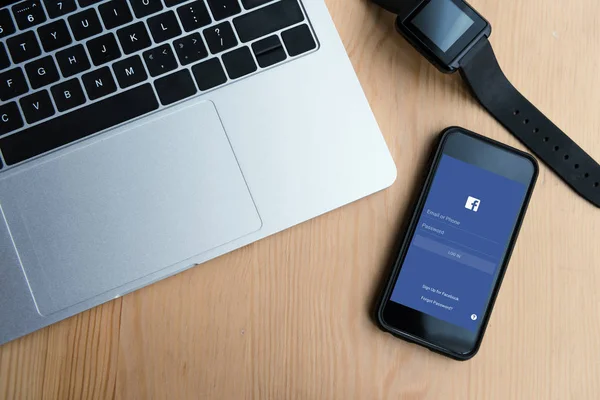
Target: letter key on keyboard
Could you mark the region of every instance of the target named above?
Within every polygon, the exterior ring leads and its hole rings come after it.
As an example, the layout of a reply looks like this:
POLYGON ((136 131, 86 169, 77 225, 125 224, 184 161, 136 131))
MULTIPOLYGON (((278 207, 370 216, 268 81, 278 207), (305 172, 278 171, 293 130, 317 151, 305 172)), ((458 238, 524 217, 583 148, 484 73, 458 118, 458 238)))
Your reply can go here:
POLYGON ((41 91, 31 94, 20 99, 19 102, 24 113, 26 119, 29 124, 34 123, 56 114, 49 95, 46 89, 41 91))
POLYGON ((78 40, 82 40, 92 36, 98 34, 102 31, 102 27, 96 11, 93 9, 88 9, 68 17, 69 24, 76 39, 78 40))
POLYGON ((51 91, 57 107, 59 111, 66 111, 85 103, 86 99, 78 79, 74 78, 60 83, 52 87, 51 91))
POLYGON ((64 77, 68 77, 84 71, 90 68, 90 63, 82 44, 78 44, 76 45, 56 53, 56 58, 64 77))
POLYGON ((111 0, 111 1, 104 3, 99 6, 99 11, 103 21, 106 29, 112 29, 130 22, 134 19, 133 18, 126 1, 124 0, 111 0))
POLYGON ((87 93, 91 101, 105 96, 115 92, 117 88, 109 68, 107 66, 83 75, 82 80, 87 93))
POLYGON ((149 18, 147 21, 149 28, 155 43, 159 43, 173 38, 181 34, 182 32, 174 12, 172 11, 168 11, 149 18))
POLYGON ((24 33, 10 38, 6 42, 12 57, 14 63, 20 63, 36 57, 42 53, 37 39, 33 31, 28 31, 24 33))
POLYGON ((113 64, 113 70, 114 72, 120 87, 125 88, 129 87, 146 80, 147 78, 147 74, 139 56, 135 55, 124 60, 119 61, 113 64))
POLYGON ((63 47, 67 46, 73 42, 66 24, 64 20, 58 20, 43 26, 39 27, 37 31, 41 41, 43 49, 47 52, 50 52, 63 47))
POLYGON ((94 66, 98 66, 111 61, 118 59, 121 55, 119 48, 113 33, 109 33, 93 39, 87 42, 87 47, 94 66))
POLYGON ((55 82, 59 80, 59 74, 53 58, 50 55, 31 62, 25 65, 25 69, 31 85, 34 90, 39 88, 55 82))
POLYGON ((11 99, 27 92, 28 88, 22 69, 17 67, 13 69, 0 73, 0 100, 5 101, 11 99))
POLYGON ((0 105, 0 136, 10 132, 19 128, 23 126, 23 121, 18 108, 16 102, 11 102, 0 105))
POLYGON ((130 0, 130 3, 137 18, 142 18, 149 15, 153 14, 162 10, 163 6, 161 0, 130 0))
POLYGON ((125 54, 130 54, 150 46, 151 42, 148 32, 143 22, 138 22, 118 30, 117 35, 125 54))

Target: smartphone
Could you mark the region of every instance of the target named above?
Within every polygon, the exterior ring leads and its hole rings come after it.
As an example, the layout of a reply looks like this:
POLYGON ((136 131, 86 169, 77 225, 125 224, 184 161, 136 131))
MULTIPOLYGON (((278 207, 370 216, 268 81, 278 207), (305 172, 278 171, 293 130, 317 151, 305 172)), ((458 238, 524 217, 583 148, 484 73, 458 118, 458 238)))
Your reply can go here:
POLYGON ((376 315, 377 322, 383 330, 401 338, 458 360, 468 360, 478 351, 504 275, 538 175, 537 161, 530 155, 459 127, 450 127, 443 132, 427 178, 389 280, 378 304, 376 315))

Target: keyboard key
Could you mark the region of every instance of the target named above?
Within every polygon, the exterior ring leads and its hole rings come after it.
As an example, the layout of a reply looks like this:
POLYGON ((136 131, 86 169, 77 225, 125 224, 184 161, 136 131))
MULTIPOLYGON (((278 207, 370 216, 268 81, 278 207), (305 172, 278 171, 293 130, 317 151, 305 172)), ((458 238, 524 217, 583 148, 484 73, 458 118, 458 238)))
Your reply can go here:
POLYGON ((157 79, 154 83, 156 89, 161 103, 166 106, 191 96, 198 92, 190 73, 187 69, 184 69, 161 78, 157 79))
POLYGON ((12 11, 18 27, 22 30, 24 30, 44 22, 47 20, 42 6, 40 0, 29 0, 20 3, 12 7, 12 11))
POLYGON ((125 88, 129 87, 146 80, 147 78, 147 74, 145 69, 139 56, 136 55, 113 64, 113 70, 114 72, 120 87, 125 88))
POLYGON ((81 108, 74 112, 59 116, 10 136, 0 139, 0 148, 8 165, 12 165, 52 150, 148 113, 158 108, 158 103, 150 83, 101 100, 81 108))
POLYGON ((153 14, 162 10, 163 6, 161 0, 129 0, 131 6, 132 6, 134 13, 137 18, 142 18, 149 15, 153 14))
POLYGON ((211 10, 214 18, 218 21, 232 16, 241 12, 240 6, 237 0, 207 0, 211 10))
POLYGON ((199 34, 195 33, 193 34, 174 41, 174 46, 181 65, 186 65, 196 61, 198 61, 208 56, 208 53, 199 34))
POLYGON ((59 74, 53 58, 51 56, 47 56, 29 63, 24 66, 31 85, 33 89, 37 89, 55 82, 59 80, 59 74))
POLYGON ((257 67, 250 50, 248 47, 244 46, 244 47, 237 49, 223 55, 222 59, 228 74, 231 79, 236 79, 256 71, 257 67))
POLYGON ((0 9, 0 38, 13 34, 16 30, 9 9, 0 9))
POLYGON ((86 99, 78 79, 73 78, 52 87, 51 91, 57 107, 59 111, 65 111, 85 103, 86 99))
POLYGON ((90 68, 90 63, 85 51, 83 45, 79 44, 56 53, 56 59, 64 77, 68 77, 84 71, 90 68))
POLYGON ((243 5, 245 9, 251 9, 260 6, 274 0, 241 0, 243 5))
POLYGON ((203 1, 196 1, 185 5, 178 8, 177 12, 182 23, 184 30, 187 32, 198 29, 211 23, 212 21, 207 9, 203 1))
POLYGON ((15 130, 23 126, 23 120, 21 116, 16 102, 12 102, 0 105, 0 136, 15 130))
POLYGON ((268 35, 274 32, 303 21, 304 17, 297 0, 282 0, 280 1, 259 9, 235 18, 233 22, 241 41, 246 42, 268 35))
POLYGON ((229 22, 225 22, 206 29, 203 32, 205 38, 211 52, 211 53, 216 54, 234 47, 238 44, 237 39, 229 22))
POLYGON ((92 60, 93 64, 97 66, 115 60, 121 56, 121 52, 113 33, 108 33, 87 42, 88 51, 92 60))
POLYGON ((164 0, 167 7, 172 7, 174 6, 182 3, 187 1, 189 0, 164 0))
POLYGON ((9 67, 11 63, 10 62, 6 49, 3 43, 0 42, 0 70, 9 67))
POLYGON ((112 0, 108 2, 101 4, 98 9, 100 13, 101 17, 106 29, 111 29, 125 24, 131 22, 133 18, 126 1, 124 0, 112 0))
POLYGON ((53 106, 47 90, 43 90, 24 97, 19 101, 27 122, 31 124, 49 117, 55 114, 54 106, 53 106))
POLYGON ((19 35, 9 38, 6 42, 14 63, 19 63, 37 57, 42 53, 36 37, 33 31, 29 31, 19 35))
POLYGON ((130 54, 145 48, 151 46, 151 41, 147 30, 143 22, 138 22, 123 28, 117 31, 117 35, 125 54, 130 54))
POLYGON ((67 46, 72 43, 72 39, 67 27, 65 21, 61 19, 40 27, 37 31, 44 50, 48 52, 67 46))
POLYGON ((168 40, 177 36, 182 32, 174 12, 171 10, 153 17, 150 17, 147 21, 150 31, 155 42, 158 43, 168 40))
POLYGON ((265 68, 284 60, 288 57, 279 38, 276 34, 263 39, 252 44, 252 49, 260 67, 265 68))
POLYGON ((177 68, 177 63, 171 47, 168 43, 164 45, 154 48, 143 53, 143 57, 149 72, 152 77, 155 77, 164 73, 168 72, 177 68))
POLYGON ((306 25, 302 25, 286 31, 282 33, 282 38, 288 52, 292 57, 307 52, 316 48, 316 43, 308 26, 306 25))
POLYGON ((76 10, 75 0, 44 0, 44 4, 50 18, 55 18, 63 16, 76 10))
POLYGON ((104 0, 78 0, 79 5, 83 8, 97 3, 104 0))
POLYGON ((83 75, 82 80, 87 93, 90 100, 94 100, 112 93, 117 90, 116 84, 108 67, 104 67, 83 75))
POLYGON ((200 90, 205 91, 227 82, 227 77, 218 58, 214 58, 193 66, 192 68, 192 72, 200 90))
POLYGON ((27 92, 28 86, 25 77, 21 68, 14 68, 0 74, 0 100, 6 101, 27 92))
POLYGON ((82 40, 102 32, 102 27, 96 11, 93 9, 87 9, 83 11, 68 17, 69 24, 71 27, 73 34, 78 41, 82 40))

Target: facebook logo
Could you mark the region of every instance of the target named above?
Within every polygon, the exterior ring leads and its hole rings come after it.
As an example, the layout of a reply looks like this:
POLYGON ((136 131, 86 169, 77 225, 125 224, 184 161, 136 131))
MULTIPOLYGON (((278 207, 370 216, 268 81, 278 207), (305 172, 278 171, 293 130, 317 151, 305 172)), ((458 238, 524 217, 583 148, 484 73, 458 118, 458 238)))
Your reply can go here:
POLYGON ((479 199, 469 196, 465 205, 465 208, 470 210, 474 212, 477 212, 481 202, 480 201, 479 199))

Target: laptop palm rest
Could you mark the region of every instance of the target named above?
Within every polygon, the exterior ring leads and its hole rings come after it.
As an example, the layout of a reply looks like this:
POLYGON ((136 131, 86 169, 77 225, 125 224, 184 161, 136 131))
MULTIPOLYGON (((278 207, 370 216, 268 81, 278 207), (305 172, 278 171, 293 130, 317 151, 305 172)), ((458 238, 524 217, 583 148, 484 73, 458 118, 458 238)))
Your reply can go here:
MULTIPOLYGON (((258 230, 262 224, 214 105, 210 102, 201 102, 62 155, 47 162, 0 180, 0 202, 40 315, 48 315, 153 273, 258 230)), ((14 243, 0 243, 3 248, 14 243)))

